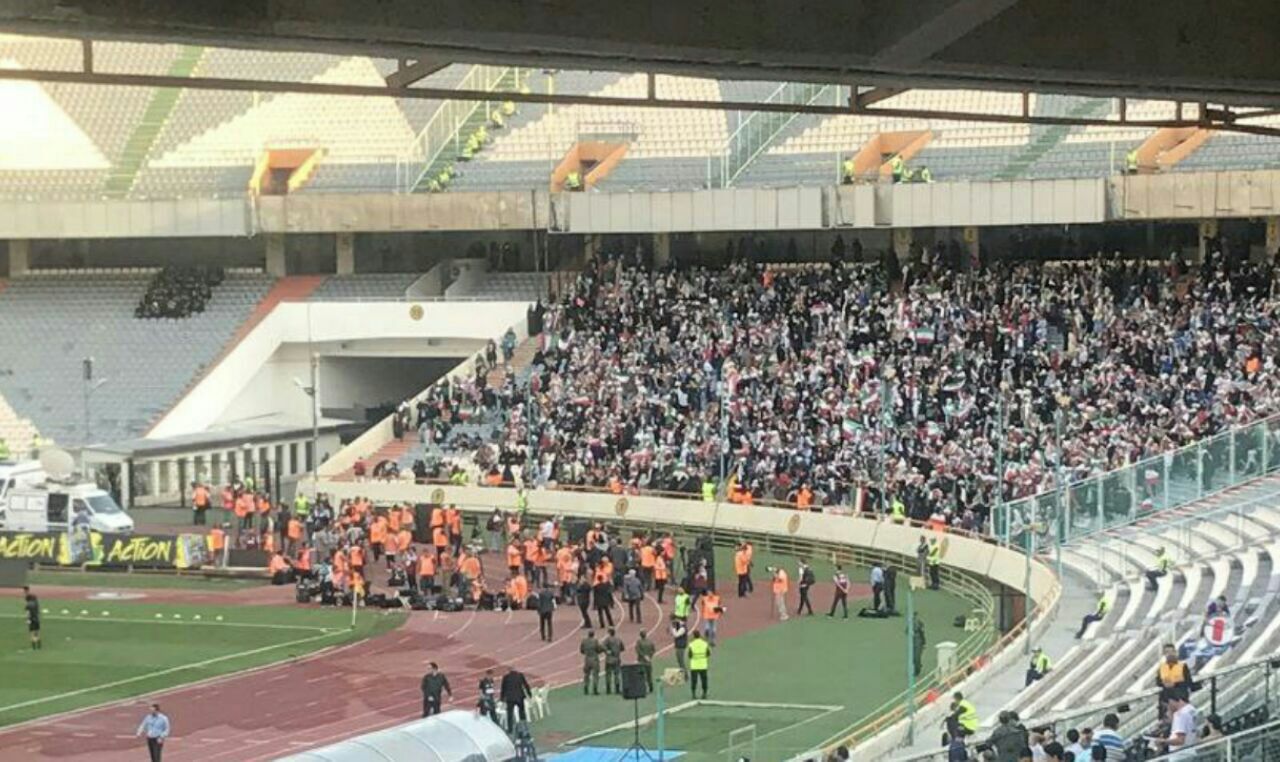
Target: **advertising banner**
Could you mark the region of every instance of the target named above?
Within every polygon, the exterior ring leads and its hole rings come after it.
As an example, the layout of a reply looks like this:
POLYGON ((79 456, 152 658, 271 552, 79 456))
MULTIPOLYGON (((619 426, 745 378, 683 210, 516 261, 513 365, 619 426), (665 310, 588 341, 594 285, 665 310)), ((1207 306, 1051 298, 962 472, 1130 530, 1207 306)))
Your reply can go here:
POLYGON ((71 566, 128 566, 148 568, 197 568, 206 562, 207 550, 204 536, 192 534, 174 535, 153 535, 149 534, 117 535, 84 530, 69 530, 64 532, 27 533, 21 532, 0 532, 0 560, 20 561, 71 566))

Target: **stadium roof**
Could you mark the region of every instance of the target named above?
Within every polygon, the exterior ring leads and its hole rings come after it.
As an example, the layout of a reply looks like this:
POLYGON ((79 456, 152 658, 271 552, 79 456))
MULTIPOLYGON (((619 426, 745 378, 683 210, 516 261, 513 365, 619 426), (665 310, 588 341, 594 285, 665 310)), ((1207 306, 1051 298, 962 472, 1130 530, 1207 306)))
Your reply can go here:
POLYGON ((1280 4, 1243 0, 1166 0, 1158 4, 1111 0, 1092 2, 1037 0, 850 0, 846 2, 778 0, 726 3, 721 0, 656 0, 652 2, 537 0, 470 0, 466 3, 416 0, 353 3, 342 0, 99 0, 27 0, 0 4, 0 30, 56 36, 198 42, 213 45, 357 53, 419 61, 421 71, 450 62, 489 62, 583 69, 635 70, 763 80, 825 81, 864 86, 994 88, 1280 106, 1280 58, 1274 57, 1274 31, 1280 28, 1280 4))

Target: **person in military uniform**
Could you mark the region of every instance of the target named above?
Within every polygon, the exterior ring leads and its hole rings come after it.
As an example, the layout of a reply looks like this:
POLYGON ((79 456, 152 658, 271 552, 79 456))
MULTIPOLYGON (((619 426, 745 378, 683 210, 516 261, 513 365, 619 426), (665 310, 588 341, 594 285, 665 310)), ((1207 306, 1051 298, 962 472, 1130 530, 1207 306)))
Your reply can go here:
POLYGON ((647 638, 646 632, 642 629, 639 633, 638 639, 634 647, 637 663, 642 666, 649 691, 653 692, 654 688, 652 666, 652 661, 656 653, 654 642, 647 638))
POLYGON ((603 650, 600 643, 595 638, 594 631, 588 630, 580 645, 580 653, 584 658, 584 695, 588 695, 588 689, 594 695, 599 695, 598 687, 600 668, 600 656, 603 650))
POLYGON ((621 639, 617 637, 614 628, 609 628, 607 637, 603 642, 602 646, 605 656, 605 671, 606 693, 610 694, 616 692, 621 694, 622 690, 621 683, 621 672, 622 656, 625 646, 621 639))
POLYGON ((917 616, 913 616, 913 627, 912 636, 913 640, 912 649, 914 672, 917 678, 922 674, 923 664, 922 660, 926 642, 925 631, 921 619, 917 616))

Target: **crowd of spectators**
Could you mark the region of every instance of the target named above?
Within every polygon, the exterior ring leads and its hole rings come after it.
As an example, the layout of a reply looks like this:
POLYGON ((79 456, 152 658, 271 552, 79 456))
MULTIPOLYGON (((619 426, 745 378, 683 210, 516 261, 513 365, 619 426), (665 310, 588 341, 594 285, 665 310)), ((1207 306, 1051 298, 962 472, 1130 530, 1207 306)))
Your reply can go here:
POLYGON ((196 314, 203 313, 213 294, 213 289, 224 281, 224 273, 221 267, 189 266, 170 265, 163 268, 154 275, 135 310, 135 318, 159 318, 180 319, 196 314))
POLYGON ((732 498, 795 501, 804 494, 812 504, 878 508, 881 488, 913 518, 976 527, 994 502, 998 484, 1006 501, 1054 488, 1059 462, 1066 481, 1085 479, 1276 412, 1277 308, 1272 269, 1215 254, 1193 272, 1176 259, 1158 263, 1101 257, 1078 263, 996 265, 990 270, 965 270, 942 248, 902 265, 839 263, 774 267, 740 260, 723 269, 648 269, 614 260, 593 261, 548 314, 527 386, 511 377, 494 389, 483 375, 434 388, 418 409, 436 441, 447 441, 450 422, 502 411, 502 441, 481 446, 473 457, 483 467, 535 484, 585 484, 625 491, 653 489, 693 492, 727 463, 732 498), (997 442, 1004 441, 1003 473, 997 476, 997 442))

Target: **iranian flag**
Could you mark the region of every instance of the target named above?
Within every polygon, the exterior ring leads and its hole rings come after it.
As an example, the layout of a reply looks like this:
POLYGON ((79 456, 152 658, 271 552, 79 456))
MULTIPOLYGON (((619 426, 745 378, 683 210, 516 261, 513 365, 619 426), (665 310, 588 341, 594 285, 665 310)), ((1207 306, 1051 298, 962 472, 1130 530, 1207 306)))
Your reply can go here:
POLYGON ((918 327, 912 330, 913 339, 920 344, 932 344, 936 338, 935 332, 932 328, 924 327, 918 327))

